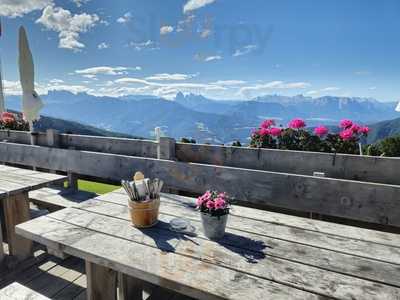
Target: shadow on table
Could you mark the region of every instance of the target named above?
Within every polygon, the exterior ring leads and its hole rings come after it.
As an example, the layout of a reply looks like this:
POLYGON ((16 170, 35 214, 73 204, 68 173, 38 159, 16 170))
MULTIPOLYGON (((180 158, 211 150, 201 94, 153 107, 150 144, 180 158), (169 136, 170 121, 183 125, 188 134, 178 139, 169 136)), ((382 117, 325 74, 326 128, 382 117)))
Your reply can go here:
POLYGON ((170 230, 169 223, 164 222, 160 220, 157 225, 151 228, 145 229, 140 229, 143 234, 153 239, 155 243, 159 249, 165 252, 175 252, 176 247, 181 240, 185 241, 189 241, 197 245, 199 244, 189 237, 194 237, 197 235, 193 232, 177 232, 170 230), (158 228, 160 230, 154 230, 158 228))
POLYGON ((216 242, 223 247, 231 251, 240 255, 246 259, 250 263, 257 263, 261 260, 265 258, 266 256, 264 252, 266 248, 270 248, 262 241, 252 239, 242 236, 226 232, 222 240, 216 241, 216 242))

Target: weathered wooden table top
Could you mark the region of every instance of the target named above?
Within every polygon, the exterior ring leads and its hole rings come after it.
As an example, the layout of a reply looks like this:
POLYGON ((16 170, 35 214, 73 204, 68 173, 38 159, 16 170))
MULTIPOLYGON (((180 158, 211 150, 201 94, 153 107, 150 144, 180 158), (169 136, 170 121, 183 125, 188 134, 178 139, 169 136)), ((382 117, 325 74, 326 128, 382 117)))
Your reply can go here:
POLYGON ((18 168, 2 165, 0 165, 0 199, 6 198, 9 195, 14 195, 19 193, 28 192, 34 190, 39 189, 52 183, 64 182, 68 178, 65 176, 59 175, 18 168))
POLYGON ((162 199, 160 222, 155 228, 140 230, 132 227, 127 206, 127 196, 119 190, 17 226, 17 233, 50 247, 132 276, 198 299, 322 299, 326 298, 345 299, 400 299, 400 235, 385 233, 247 208, 234 207, 229 218, 226 237, 217 243, 206 239, 202 232, 199 213, 192 205, 194 199, 165 194, 162 199), (176 217, 186 217, 195 228, 196 235, 183 235, 169 230, 169 221, 176 217))

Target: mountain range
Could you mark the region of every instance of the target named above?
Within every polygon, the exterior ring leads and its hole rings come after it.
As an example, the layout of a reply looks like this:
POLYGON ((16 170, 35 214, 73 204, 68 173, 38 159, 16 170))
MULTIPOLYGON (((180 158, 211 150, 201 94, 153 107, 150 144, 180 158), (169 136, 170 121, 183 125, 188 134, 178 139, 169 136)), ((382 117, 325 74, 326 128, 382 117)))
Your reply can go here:
MULTIPOLYGON (((343 118, 348 118, 363 124, 370 124, 400 117, 394 109, 397 103, 391 102, 381 102, 370 98, 328 97, 314 98, 306 97, 301 95, 292 97, 276 95, 269 95, 248 100, 233 99, 224 101, 209 99, 200 95, 178 93, 173 101, 153 96, 129 96, 120 98, 106 97, 97 97, 83 93, 74 94, 64 91, 53 91, 42 97, 45 103, 42 115, 69 120, 111 131, 133 136, 152 137, 155 127, 160 127, 165 135, 179 139, 183 137, 193 138, 199 142, 220 143, 228 143, 235 140, 247 142, 252 129, 257 127, 263 119, 272 118, 279 124, 286 125, 290 119, 298 117, 305 119, 309 127, 324 124, 329 126, 336 124, 343 118)), ((9 109, 20 109, 20 96, 9 96, 6 104, 9 109)))

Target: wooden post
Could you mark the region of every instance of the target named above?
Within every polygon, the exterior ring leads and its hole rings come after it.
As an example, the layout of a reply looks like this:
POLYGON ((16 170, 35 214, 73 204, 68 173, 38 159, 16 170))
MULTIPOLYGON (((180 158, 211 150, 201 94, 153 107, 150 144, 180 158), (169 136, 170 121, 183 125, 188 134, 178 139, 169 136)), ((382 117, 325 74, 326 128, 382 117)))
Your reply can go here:
MULTIPOLYGON (((58 148, 59 146, 59 135, 57 130, 52 129, 48 129, 46 132, 46 134, 47 146, 51 148, 58 148)), ((49 170, 50 173, 56 174, 56 170, 49 170)), ((61 185, 60 183, 59 185, 61 185)))
POLYGON ((46 134, 47 146, 53 148, 58 148, 60 143, 60 137, 58 131, 53 129, 48 129, 46 132, 46 134))
POLYGON ((3 244, 2 231, 1 218, 0 220, 0 265, 1 267, 4 257, 4 251, 3 244))
POLYGON ((113 270, 87 261, 85 262, 87 281, 87 300, 117 300, 117 273, 113 270))
POLYGON ((118 273, 118 282, 119 300, 143 300, 143 281, 121 273, 118 273))
MULTIPOLYGON (((170 160, 176 160, 176 152, 175 154, 176 148, 176 143, 175 139, 167 137, 158 137, 157 154, 157 159, 170 160)), ((171 189, 166 186, 163 189, 164 192, 169 193, 177 194, 180 192, 179 191, 172 189, 171 189)))
POLYGON ((30 220, 29 203, 28 192, 24 192, 19 194, 11 196, 7 198, 2 200, 5 218, 5 225, 7 233, 7 237, 9 248, 10 255, 15 256, 19 260, 23 260, 33 255, 33 241, 23 238, 19 236, 15 233, 15 226, 19 224, 30 220))
MULTIPOLYGON (((73 173, 72 171, 68 171, 67 173, 68 179, 68 189, 74 192, 78 191, 78 178, 77 174, 73 173)), ((69 150, 75 150, 75 147, 68 147, 69 150)))

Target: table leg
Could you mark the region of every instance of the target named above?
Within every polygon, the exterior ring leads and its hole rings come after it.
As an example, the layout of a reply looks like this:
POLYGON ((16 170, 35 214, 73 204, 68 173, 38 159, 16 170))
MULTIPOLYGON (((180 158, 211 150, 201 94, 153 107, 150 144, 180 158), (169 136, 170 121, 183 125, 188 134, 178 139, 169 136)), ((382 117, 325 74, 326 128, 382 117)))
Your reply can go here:
POLYGON ((85 265, 86 269, 87 283, 87 300, 117 300, 117 273, 111 269, 86 261, 85 265))
POLYGON ((143 300, 143 281, 140 280, 130 276, 120 273, 118 273, 119 298, 119 300, 143 300))
POLYGON ((31 240, 18 236, 15 232, 15 226, 19 224, 30 220, 29 204, 29 200, 28 193, 24 192, 16 195, 10 196, 3 200, 3 205, 5 224, 10 255, 15 256, 19 260, 23 260, 32 256, 33 252, 33 243, 31 240))

